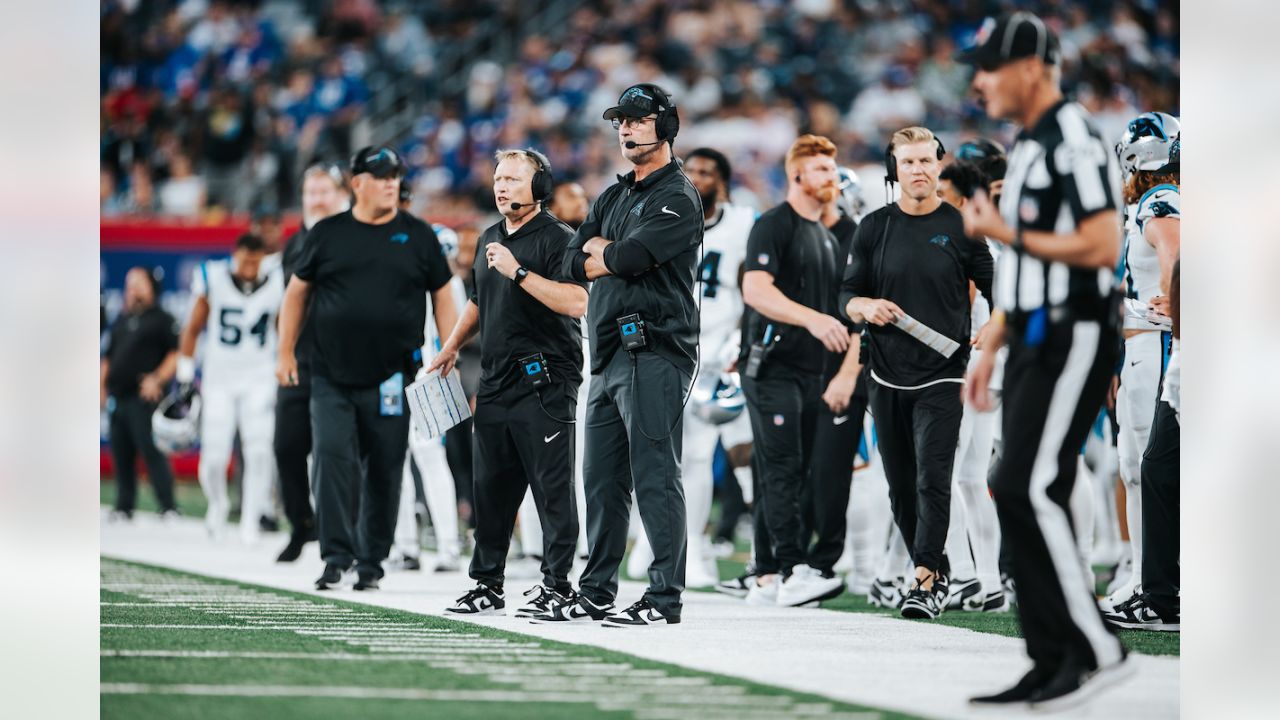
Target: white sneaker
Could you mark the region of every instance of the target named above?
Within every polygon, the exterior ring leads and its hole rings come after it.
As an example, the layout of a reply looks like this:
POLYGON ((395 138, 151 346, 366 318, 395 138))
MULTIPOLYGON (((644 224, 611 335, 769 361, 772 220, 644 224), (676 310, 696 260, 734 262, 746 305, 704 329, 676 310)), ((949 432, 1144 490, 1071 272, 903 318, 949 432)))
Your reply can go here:
POLYGON ((770 579, 768 583, 760 584, 761 577, 756 577, 747 593, 745 600, 748 604, 762 606, 776 606, 781 581, 778 575, 763 576, 770 579))
POLYGON ((688 589, 698 588, 698 589, 715 587, 719 581, 718 577, 713 576, 700 566, 695 566, 689 565, 686 569, 685 587, 688 589))
POLYGON ((819 570, 807 565, 794 566, 791 576, 784 581, 777 594, 777 604, 781 606, 793 607, 838 596, 844 589, 844 580, 838 576, 830 578, 824 577, 819 570))
POLYGON ((1142 589, 1140 583, 1134 586, 1118 588, 1115 592, 1098 601, 1099 608, 1106 614, 1114 612, 1131 601, 1132 599, 1141 595, 1142 589))
POLYGON ((1116 570, 1114 577, 1108 585, 1106 591, 1107 597, 1122 595, 1120 601, 1127 600, 1132 594, 1137 581, 1133 573, 1133 564, 1131 555, 1127 552, 1116 570))

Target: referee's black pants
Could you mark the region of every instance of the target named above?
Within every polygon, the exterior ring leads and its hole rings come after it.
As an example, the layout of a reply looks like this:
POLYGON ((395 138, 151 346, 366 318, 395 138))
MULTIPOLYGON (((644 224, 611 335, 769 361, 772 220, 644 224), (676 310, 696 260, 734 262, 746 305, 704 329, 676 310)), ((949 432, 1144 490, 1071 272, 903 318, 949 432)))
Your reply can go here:
POLYGON ((870 389, 870 404, 875 423, 878 447, 883 463, 895 522, 908 546, 913 563, 935 572, 948 573, 950 568, 945 555, 945 543, 949 527, 952 475, 963 412, 960 383, 942 382, 916 390, 904 390, 886 386, 872 379, 870 389))
POLYGON ((278 389, 275 421, 274 448, 284 510, 294 537, 312 537, 315 532, 315 520, 311 502, 311 492, 307 460, 313 448, 310 410, 311 384, 311 370, 301 361, 298 365, 299 384, 295 386, 282 386, 278 389))
POLYGON ((156 447, 152 431, 152 416, 157 406, 135 395, 126 397, 113 397, 114 404, 109 421, 110 440, 116 477, 117 493, 115 509, 132 514, 135 508, 137 481, 136 466, 137 456, 141 451, 148 473, 149 481, 155 494, 160 512, 176 510, 173 492, 173 478, 168 458, 156 447))
POLYGON ((1176 618, 1180 616, 1180 425, 1176 413, 1168 402, 1158 401, 1148 446, 1144 453, 1141 466, 1143 539, 1142 585, 1149 605, 1161 618, 1176 618))
POLYGON ((1113 331, 1096 322, 1079 321, 1050 325, 1042 344, 1029 348, 1016 336, 1011 339, 1005 373, 1002 405, 1004 450, 992 484, 1004 544, 1009 548, 1018 598, 1018 609, 1029 656, 1039 668, 1052 673, 1067 662, 1093 669, 1119 661, 1122 650, 1118 639, 1104 623, 1082 559, 1078 554, 1069 501, 1076 478, 1077 456, 1105 398, 1118 347, 1113 331))
POLYGON ((525 387, 506 393, 509 397, 489 399, 477 398, 474 420, 474 491, 475 547, 469 575, 478 582, 491 587, 503 586, 505 563, 518 512, 527 488, 531 489, 543 531, 543 584, 562 593, 572 588, 568 575, 572 567, 578 532, 578 522, 574 485, 575 434, 573 424, 577 400, 577 388, 562 382, 541 387, 536 394, 525 387))
POLYGON ((664 616, 680 616, 685 579, 686 515, 681 473, 683 402, 690 378, 664 357, 645 350, 632 354, 619 349, 600 373, 591 376, 586 418, 583 472, 589 556, 580 582, 580 592, 595 604, 612 603, 617 594, 619 566, 625 554, 633 485, 642 526, 655 556, 648 573, 649 585, 644 598, 664 616))
POLYGON ((381 563, 388 555, 394 539, 410 421, 407 403, 402 392, 401 415, 382 415, 380 387, 342 387, 316 374, 312 379, 310 408, 314 443, 314 492, 320 552, 324 562, 346 568, 355 563, 357 572, 362 576, 383 577, 381 563))
POLYGON ((801 516, 801 494, 809 479, 816 427, 822 404, 821 377, 776 364, 763 369, 759 378, 743 378, 743 387, 753 431, 753 459, 758 491, 756 519, 763 522, 756 535, 758 543, 756 553, 757 575, 779 573, 788 578, 794 567, 806 562, 807 539, 801 516))
POLYGON ((847 512, 851 487, 854 459, 860 441, 867 404, 867 394, 855 392, 844 412, 837 416, 824 401, 820 403, 815 428, 809 479, 801 498, 804 517, 802 539, 814 538, 808 549, 808 564, 827 577, 834 577, 834 566, 844 552, 847 527, 847 512))

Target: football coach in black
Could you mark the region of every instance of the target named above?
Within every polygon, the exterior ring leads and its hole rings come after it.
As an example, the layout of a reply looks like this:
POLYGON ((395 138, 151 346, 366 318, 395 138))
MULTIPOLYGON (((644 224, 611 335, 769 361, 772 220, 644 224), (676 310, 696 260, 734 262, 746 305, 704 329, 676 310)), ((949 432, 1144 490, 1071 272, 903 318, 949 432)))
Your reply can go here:
POLYGON ((398 210, 399 186, 405 167, 397 152, 384 146, 360 150, 351 161, 353 208, 316 223, 287 288, 281 310, 277 378, 284 387, 299 383, 295 347, 307 302, 313 341, 310 351, 312 370, 311 418, 314 442, 313 486, 320 550, 326 566, 315 586, 323 590, 343 582, 346 571, 356 563, 356 590, 375 590, 393 540, 410 420, 403 389, 421 364, 427 293, 431 293, 434 318, 442 333, 451 332, 457 317, 448 286, 451 274, 433 229, 422 221, 398 210))
POLYGON ((676 108, 661 87, 646 83, 629 87, 602 117, 613 122, 622 154, 635 168, 598 197, 565 256, 565 275, 579 281, 593 280, 588 315, 591 349, 591 380, 586 415, 584 469, 589 555, 576 601, 557 604, 539 620, 553 622, 604 620, 610 624, 630 626, 680 622, 685 571, 686 521, 680 470, 683 404, 696 364, 699 320, 695 296, 696 270, 703 231, 703 213, 698 193, 678 165, 671 149, 680 125, 676 108), (655 556, 649 571, 649 587, 642 599, 618 614, 611 613, 626 543, 633 483, 643 526, 655 556))
POLYGON ((549 161, 534 150, 500 150, 495 155, 494 198, 503 219, 486 229, 478 241, 474 269, 475 287, 456 327, 428 369, 450 372, 464 343, 479 332, 481 370, 474 425, 474 469, 475 549, 469 571, 477 586, 447 610, 464 615, 496 614, 505 608, 504 581, 505 563, 516 518, 527 488, 531 488, 543 529, 543 581, 525 593, 529 600, 516 615, 545 613, 553 601, 566 600, 573 590, 569 580, 579 530, 574 485, 575 434, 573 426, 583 359, 579 321, 589 303, 585 283, 563 277, 563 260, 574 232, 541 206, 552 196, 553 181, 549 161))

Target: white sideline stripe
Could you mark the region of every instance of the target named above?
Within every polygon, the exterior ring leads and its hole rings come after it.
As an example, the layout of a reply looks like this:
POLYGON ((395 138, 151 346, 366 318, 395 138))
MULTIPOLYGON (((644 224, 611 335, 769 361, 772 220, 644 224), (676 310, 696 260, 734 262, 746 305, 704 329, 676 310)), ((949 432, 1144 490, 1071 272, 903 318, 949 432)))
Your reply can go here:
MULTIPOLYGON (((425 661, 440 669, 454 669, 461 674, 484 674, 492 672, 469 663, 457 661, 439 662, 440 657, 448 657, 450 653, 390 654, 342 653, 338 652, 322 653, 272 651, 194 651, 172 650, 118 650, 104 649, 99 651, 101 657, 157 658, 172 659, 280 659, 387 662, 425 661)), ((540 666, 517 668, 499 668, 501 674, 524 677, 547 675, 557 675, 567 672, 589 672, 605 675, 626 673, 633 678, 665 676, 662 670, 635 670, 629 663, 577 662, 572 663, 560 663, 552 667, 540 666)))
POLYGON ((330 687, 315 685, 216 685, 182 684, 101 683, 101 694, 152 694, 259 697, 311 697, 479 702, 518 702, 590 703, 580 695, 569 693, 534 693, 511 691, 428 690, 417 688, 330 687))
MULTIPOLYGON (((290 631, 310 635, 322 635, 323 633, 307 632, 315 631, 317 626, 292 624, 286 625, 220 625, 174 624, 122 623, 101 623, 98 627, 109 628, 169 629, 220 630, 259 631, 290 631)), ((344 629, 356 632, 365 631, 378 631, 384 629, 379 626, 352 626, 344 629)), ((448 633, 448 630, 438 630, 422 629, 421 632, 429 632, 448 633)), ((351 635, 342 635, 342 639, 353 639, 351 635)))

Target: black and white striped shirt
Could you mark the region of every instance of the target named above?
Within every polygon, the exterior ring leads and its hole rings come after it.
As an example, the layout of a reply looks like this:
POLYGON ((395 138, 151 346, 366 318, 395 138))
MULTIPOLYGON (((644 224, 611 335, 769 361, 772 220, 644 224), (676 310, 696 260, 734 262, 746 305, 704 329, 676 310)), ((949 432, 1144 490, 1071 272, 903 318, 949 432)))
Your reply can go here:
MULTIPOLYGON (((1033 128, 1023 130, 1009 155, 999 210, 1007 223, 1025 230, 1069 234, 1091 214, 1116 208, 1121 180, 1117 160, 1081 105, 1063 100, 1046 112, 1033 128)), ((995 300, 1015 324, 1044 307, 1051 322, 1066 318, 1102 319, 1107 311, 1110 297, 1117 283, 1114 268, 1093 269, 1073 267, 1061 262, 1041 260, 1024 251, 1002 251, 996 274, 995 300)))

